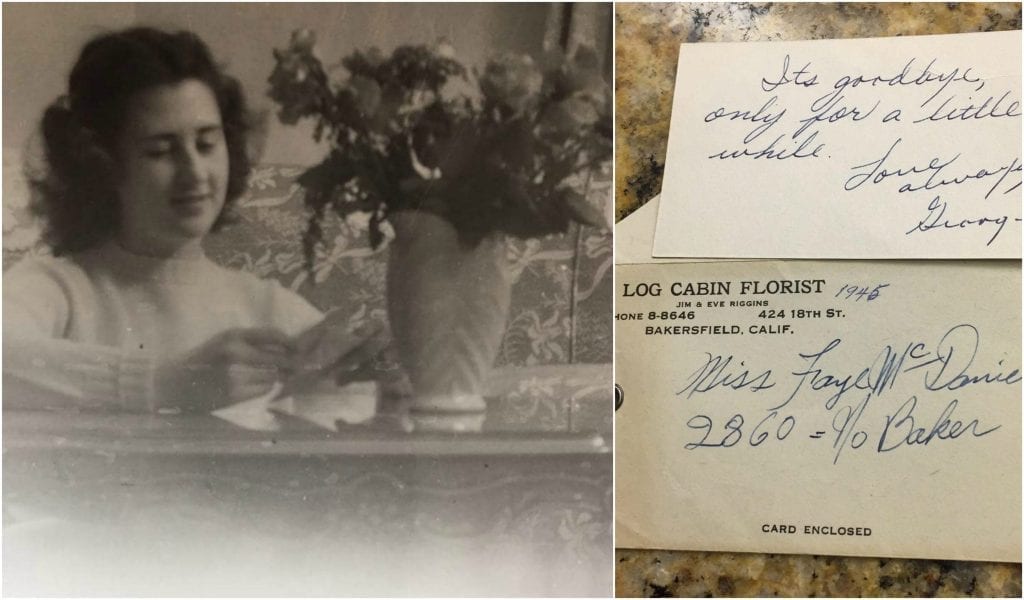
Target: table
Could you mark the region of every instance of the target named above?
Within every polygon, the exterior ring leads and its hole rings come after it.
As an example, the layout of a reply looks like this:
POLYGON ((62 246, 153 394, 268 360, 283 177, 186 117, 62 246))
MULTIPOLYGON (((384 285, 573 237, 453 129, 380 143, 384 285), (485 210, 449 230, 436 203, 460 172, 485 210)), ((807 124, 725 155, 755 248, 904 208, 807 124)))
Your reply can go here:
MULTIPOLYGON (((612 540, 611 389, 605 394, 582 395, 562 401, 566 419, 542 415, 524 421, 522 397, 492 397, 479 432, 404 431, 393 414, 381 415, 370 425, 342 426, 337 433, 297 422, 285 422, 279 431, 247 431, 210 415, 150 415, 5 411, 3 416, 4 582, 8 594, 141 595, 213 596, 218 595, 478 595, 611 595, 612 540)), ((610 377, 608 366, 582 367, 585 378, 610 377)))

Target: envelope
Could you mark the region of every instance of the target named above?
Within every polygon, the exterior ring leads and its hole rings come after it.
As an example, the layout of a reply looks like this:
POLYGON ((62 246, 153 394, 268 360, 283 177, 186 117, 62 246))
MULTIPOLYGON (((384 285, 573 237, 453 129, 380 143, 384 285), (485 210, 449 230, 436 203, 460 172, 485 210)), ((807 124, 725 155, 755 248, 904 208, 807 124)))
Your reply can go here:
POLYGON ((614 259, 616 264, 646 263, 657 262, 675 262, 674 259, 653 258, 651 250, 660 200, 660 196, 655 196, 614 226, 614 259))
POLYGON ((1019 261, 745 261, 686 263, 649 259, 655 205, 642 208, 616 226, 616 382, 624 393, 616 417, 616 544, 620 547, 1007 561, 1020 561, 1021 546, 1021 270, 1019 261))

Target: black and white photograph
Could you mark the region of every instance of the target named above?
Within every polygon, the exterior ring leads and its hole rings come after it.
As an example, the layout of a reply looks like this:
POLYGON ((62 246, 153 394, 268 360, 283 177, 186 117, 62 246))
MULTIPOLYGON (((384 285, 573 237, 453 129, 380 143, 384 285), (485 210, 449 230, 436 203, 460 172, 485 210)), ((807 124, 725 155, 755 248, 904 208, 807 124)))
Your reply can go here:
POLYGON ((3 593, 12 596, 603 596, 613 594, 612 169, 612 4, 392 3, 203 4, 199 3, 21 3, 3 5, 3 593))

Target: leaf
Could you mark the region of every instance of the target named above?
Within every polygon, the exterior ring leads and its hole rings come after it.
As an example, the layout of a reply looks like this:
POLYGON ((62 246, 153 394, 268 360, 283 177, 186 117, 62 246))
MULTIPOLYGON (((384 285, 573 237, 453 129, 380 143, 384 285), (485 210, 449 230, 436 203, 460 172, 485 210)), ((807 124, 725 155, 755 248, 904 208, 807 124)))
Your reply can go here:
POLYGON ((338 151, 332 151, 324 161, 308 169, 297 178, 297 182, 308 190, 316 190, 322 193, 327 193, 351 179, 356 173, 355 166, 338 151))

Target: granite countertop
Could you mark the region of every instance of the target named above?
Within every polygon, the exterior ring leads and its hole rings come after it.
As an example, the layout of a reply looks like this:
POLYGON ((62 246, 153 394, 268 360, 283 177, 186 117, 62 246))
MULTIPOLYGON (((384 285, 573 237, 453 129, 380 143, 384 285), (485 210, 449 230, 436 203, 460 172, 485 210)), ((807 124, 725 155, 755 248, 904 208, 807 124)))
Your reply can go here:
MULTIPOLYGON (((1021 5, 1017 3, 854 4, 714 3, 670 4, 616 4, 616 219, 621 219, 660 192, 679 43, 709 41, 751 41, 893 36, 1021 29, 1021 5)), ((681 596, 1021 596, 1021 565, 950 561, 638 550, 616 550, 616 596, 652 597, 681 596)))

